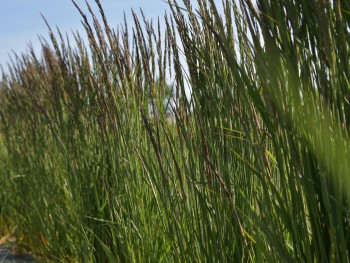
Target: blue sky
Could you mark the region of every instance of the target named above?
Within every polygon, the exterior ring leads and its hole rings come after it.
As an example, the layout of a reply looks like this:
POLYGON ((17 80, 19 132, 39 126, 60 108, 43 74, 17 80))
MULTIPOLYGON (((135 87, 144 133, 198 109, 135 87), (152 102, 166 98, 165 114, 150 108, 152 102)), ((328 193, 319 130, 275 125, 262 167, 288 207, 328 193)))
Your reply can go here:
MULTIPOLYGON (((31 42, 35 50, 39 53, 40 47, 37 35, 41 35, 48 39, 48 30, 40 14, 41 13, 45 16, 52 28, 58 26, 62 32, 69 32, 78 29, 84 36, 84 31, 81 22, 81 17, 70 0, 2 0, 0 11, 0 64, 6 68, 6 64, 9 60, 9 55, 13 51, 19 54, 27 49, 29 41, 31 42)), ((163 17, 166 10, 169 13, 168 5, 162 0, 100 0, 105 10, 108 21, 112 27, 116 27, 123 22, 123 13, 125 12, 130 25, 132 20, 131 9, 137 10, 141 7, 147 17, 155 19, 159 16, 163 17)), ((84 0, 76 0, 83 10, 87 12, 84 0)), ((88 0, 98 14, 96 6, 93 0, 88 0)))

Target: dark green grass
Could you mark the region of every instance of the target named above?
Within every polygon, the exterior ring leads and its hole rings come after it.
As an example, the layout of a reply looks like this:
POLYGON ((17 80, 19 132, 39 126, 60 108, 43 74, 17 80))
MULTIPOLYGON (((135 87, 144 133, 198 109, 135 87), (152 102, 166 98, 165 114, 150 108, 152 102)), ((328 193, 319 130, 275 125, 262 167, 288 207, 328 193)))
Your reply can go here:
POLYGON ((8 74, 3 74, 0 102, 1 124, 1 201, 1 218, 15 226, 21 244, 45 261, 84 262, 349 262, 350 232, 349 220, 350 158, 349 154, 350 82, 350 8, 347 1, 275 1, 259 0, 256 7, 249 1, 223 1, 223 13, 219 13, 215 2, 198 0, 199 10, 192 10, 190 2, 177 3, 169 0, 173 15, 165 16, 165 30, 135 15, 132 29, 125 25, 117 31, 110 28, 99 2, 100 14, 85 14, 79 9, 90 42, 84 43, 76 33, 74 47, 58 33, 50 32, 51 45, 42 39, 42 54, 39 58, 32 51, 15 58, 8 74), (172 110, 175 121, 170 121, 166 113, 172 110), (190 98, 185 97, 186 89, 192 90, 190 98))

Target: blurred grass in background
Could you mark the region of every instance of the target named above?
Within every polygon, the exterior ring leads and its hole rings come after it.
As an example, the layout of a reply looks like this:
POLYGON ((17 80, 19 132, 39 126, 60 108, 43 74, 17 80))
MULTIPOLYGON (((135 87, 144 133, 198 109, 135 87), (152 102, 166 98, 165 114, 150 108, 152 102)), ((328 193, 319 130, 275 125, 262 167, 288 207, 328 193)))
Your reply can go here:
POLYGON ((161 30, 159 23, 135 16, 132 29, 125 24, 117 30, 110 28, 100 3, 96 0, 101 14, 84 14, 78 5, 89 40, 84 44, 79 34, 68 40, 59 32, 55 34, 49 27, 51 44, 42 39, 42 55, 38 58, 33 51, 15 57, 9 73, 3 73, 0 92, 1 132, 1 221, 17 226, 16 232, 22 245, 44 261, 87 262, 349 262, 350 232, 349 218, 350 160, 349 152, 350 88, 350 5, 348 1, 257 0, 256 6, 249 0, 223 1, 224 13, 219 13, 215 0, 198 0, 199 10, 192 10, 190 2, 169 1, 173 14, 165 16, 165 30, 161 30))

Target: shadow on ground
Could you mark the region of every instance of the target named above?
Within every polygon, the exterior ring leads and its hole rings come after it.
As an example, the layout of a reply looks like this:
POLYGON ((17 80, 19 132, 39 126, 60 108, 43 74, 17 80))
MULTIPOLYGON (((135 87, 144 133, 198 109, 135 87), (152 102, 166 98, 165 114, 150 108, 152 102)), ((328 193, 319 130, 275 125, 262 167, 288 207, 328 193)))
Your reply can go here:
POLYGON ((12 254, 10 248, 0 245, 0 263, 22 263, 31 262, 35 262, 35 261, 31 256, 25 255, 16 255, 12 254))

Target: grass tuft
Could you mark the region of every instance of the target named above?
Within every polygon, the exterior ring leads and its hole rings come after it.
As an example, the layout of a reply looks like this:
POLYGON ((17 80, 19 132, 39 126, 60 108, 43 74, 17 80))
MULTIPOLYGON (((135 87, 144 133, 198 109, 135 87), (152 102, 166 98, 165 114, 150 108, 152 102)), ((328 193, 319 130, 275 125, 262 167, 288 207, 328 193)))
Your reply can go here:
POLYGON ((87 4, 89 13, 85 14, 73 0, 89 38, 87 43, 77 31, 72 39, 65 39, 60 31, 53 32, 47 22, 50 40, 41 39, 41 56, 37 56, 33 49, 15 58, 0 82, 0 178, 2 185, 0 192, 0 222, 8 224, 0 233, 14 227, 21 246, 31 250, 39 260, 73 262, 349 262, 350 232, 350 166, 350 143, 349 132, 350 110, 350 4, 346 1, 259 1, 225 0, 220 4, 213 0, 197 0, 198 9, 193 9, 191 1, 168 0, 172 14, 165 15, 163 26, 133 12, 134 23, 131 28, 126 23, 116 30, 110 27, 100 0, 87 4), (99 7, 99 14, 93 13, 92 3, 99 7))

